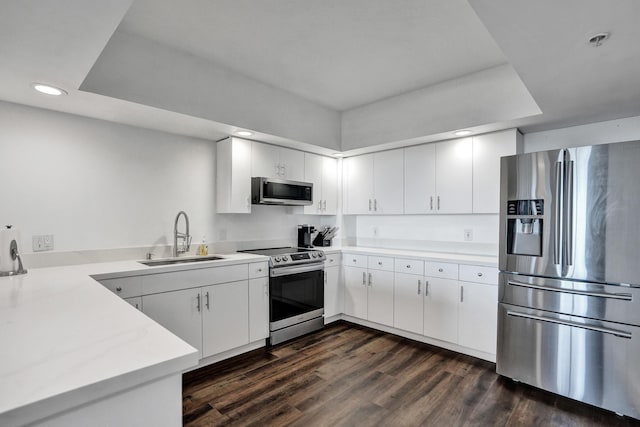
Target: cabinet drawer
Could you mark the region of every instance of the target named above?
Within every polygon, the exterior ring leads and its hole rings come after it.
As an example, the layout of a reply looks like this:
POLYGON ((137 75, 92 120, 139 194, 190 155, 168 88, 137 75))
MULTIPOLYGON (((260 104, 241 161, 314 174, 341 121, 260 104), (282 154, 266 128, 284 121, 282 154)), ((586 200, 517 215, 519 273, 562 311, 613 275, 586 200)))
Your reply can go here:
POLYGON ((142 276, 136 276, 134 277, 129 277, 110 279, 105 279, 98 281, 104 286, 114 293, 122 298, 128 298, 142 295, 142 276))
POLYGON ((466 265, 459 265, 459 280, 469 282, 473 282, 497 285, 498 283, 498 269, 493 267, 480 266, 466 265))
POLYGON ((424 261, 418 260, 409 259, 405 259, 395 258, 395 272, 411 274, 420 275, 424 275, 424 261))
POLYGON ((427 261, 425 264, 425 276, 436 277, 440 278, 453 279, 458 279, 458 264, 433 262, 427 261))
POLYGON ((341 255, 339 253, 336 253, 332 254, 326 254, 325 267, 338 266, 340 263, 341 259, 341 255))
POLYGON ((259 263, 253 263, 249 264, 249 277, 250 279, 268 276, 269 271, 268 268, 268 262, 261 262, 259 263))
POLYGON ((394 259, 389 257, 368 256, 368 268, 371 269, 387 271, 393 271, 394 267, 394 259))
POLYGON ((365 255, 348 254, 344 254, 343 259, 343 265, 348 266, 367 268, 367 256, 365 255))
POLYGON ((143 276, 143 289, 145 295, 211 285, 244 280, 248 279, 248 264, 235 265, 220 267, 189 270, 176 272, 162 273, 143 276))

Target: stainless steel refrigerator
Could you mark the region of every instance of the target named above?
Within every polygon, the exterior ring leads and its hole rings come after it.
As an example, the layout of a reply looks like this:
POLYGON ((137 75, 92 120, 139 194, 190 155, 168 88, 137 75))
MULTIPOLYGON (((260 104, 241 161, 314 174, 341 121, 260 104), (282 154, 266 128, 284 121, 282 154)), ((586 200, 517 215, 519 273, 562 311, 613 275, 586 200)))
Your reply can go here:
POLYGON ((500 281, 499 285, 497 372, 502 375, 565 396, 640 419, 640 141, 547 151, 504 157, 501 162, 500 250, 499 255, 500 281))

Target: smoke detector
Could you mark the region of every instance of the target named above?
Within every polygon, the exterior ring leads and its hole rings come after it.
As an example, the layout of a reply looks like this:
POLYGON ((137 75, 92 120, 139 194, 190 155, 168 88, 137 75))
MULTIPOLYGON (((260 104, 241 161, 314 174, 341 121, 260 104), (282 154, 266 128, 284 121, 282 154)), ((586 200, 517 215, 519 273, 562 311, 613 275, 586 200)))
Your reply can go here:
POLYGON ((602 32, 593 35, 588 39, 588 43, 593 47, 598 47, 602 45, 604 41, 608 39, 610 37, 610 33, 606 32, 602 32))

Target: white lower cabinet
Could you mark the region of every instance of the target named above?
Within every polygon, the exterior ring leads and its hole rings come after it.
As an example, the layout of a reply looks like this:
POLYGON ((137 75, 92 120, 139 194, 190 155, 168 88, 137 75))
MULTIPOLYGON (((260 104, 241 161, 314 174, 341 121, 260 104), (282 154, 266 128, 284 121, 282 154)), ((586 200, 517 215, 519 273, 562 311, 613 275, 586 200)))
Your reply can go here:
POLYGON ((393 326, 396 328, 419 334, 423 334, 423 319, 424 313, 423 304, 424 278, 419 275, 400 273, 395 273, 394 281, 395 285, 394 292, 394 319, 393 326))
POLYGON ((367 320, 389 326, 393 326, 393 320, 394 307, 393 303, 394 281, 394 274, 392 271, 368 270, 367 285, 367 320))
POLYGON ((248 303, 249 297, 248 290, 249 282, 245 281, 220 284, 204 287, 202 289, 202 357, 208 357, 249 343, 249 308, 248 303))
POLYGON ((325 268, 324 305, 325 319, 339 314, 344 311, 344 289, 340 281, 340 266, 338 265, 325 268))
POLYGON ((194 347, 199 350, 199 358, 202 358, 202 301, 200 288, 194 288, 142 296, 143 312, 149 317, 194 347))
POLYGON ((345 281, 344 286, 344 313, 348 315, 363 319, 367 319, 367 268, 359 267, 344 266, 344 277, 345 281))
POLYGON ((425 277, 424 318, 424 335, 430 337, 444 341, 458 343, 458 326, 459 300, 458 296, 459 292, 458 284, 457 280, 446 279, 430 277, 425 277))
POLYGON ((493 354, 496 352, 497 334, 497 316, 498 286, 493 284, 489 284, 466 282, 460 282, 461 301, 459 307, 458 342, 460 345, 493 354))
POLYGON ((252 342, 262 339, 266 339, 269 335, 269 277, 262 277, 249 280, 249 341, 252 342))

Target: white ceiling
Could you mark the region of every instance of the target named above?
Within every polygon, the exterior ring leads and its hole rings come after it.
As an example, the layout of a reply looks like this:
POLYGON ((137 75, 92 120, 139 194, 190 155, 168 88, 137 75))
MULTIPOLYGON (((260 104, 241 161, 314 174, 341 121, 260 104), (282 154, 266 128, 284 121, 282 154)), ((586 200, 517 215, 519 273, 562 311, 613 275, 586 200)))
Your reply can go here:
MULTIPOLYGON (((233 132, 237 124, 218 116, 189 113, 179 109, 163 108, 172 102, 145 102, 144 92, 134 99, 105 92, 78 90, 108 49, 117 50, 114 34, 131 34, 216 66, 296 97, 348 113, 374 105, 402 104, 403 95, 436 93, 427 89, 445 86, 456 88, 459 81, 471 81, 481 71, 507 62, 517 74, 543 113, 492 123, 468 123, 480 132, 518 126, 526 132, 640 115, 640 26, 636 22, 640 14, 640 0, 538 0, 319 0, 113 0, 108 2, 4 0, 0 15, 0 100, 46 108, 165 131, 216 139, 233 132), (54 98, 36 94, 29 85, 36 80, 56 84, 70 91, 68 97, 54 98), (586 37, 598 31, 611 31, 611 39, 598 49, 587 46, 586 37)), ((288 145, 309 142, 303 138, 261 130, 259 121, 254 129, 257 139, 288 145)), ((428 135, 411 135, 411 143, 446 138, 445 128, 428 135)), ((117 85, 119 78, 135 72, 127 62, 110 64, 122 74, 108 83, 117 85)), ((256 99, 257 109, 268 108, 269 98, 256 99)), ((238 115, 246 113, 237 105, 232 113, 238 115)), ((417 120, 429 119, 429 111, 425 111, 417 120)), ((163 97, 158 92, 149 95, 147 99, 163 97)), ((465 101, 471 104, 478 101, 471 97, 465 101)))
POLYGON ((259 0, 136 0, 126 15, 119 29, 172 47, 225 66, 234 71, 339 111, 345 110, 506 63, 506 59, 476 15, 465 0, 348 0, 259 0))

